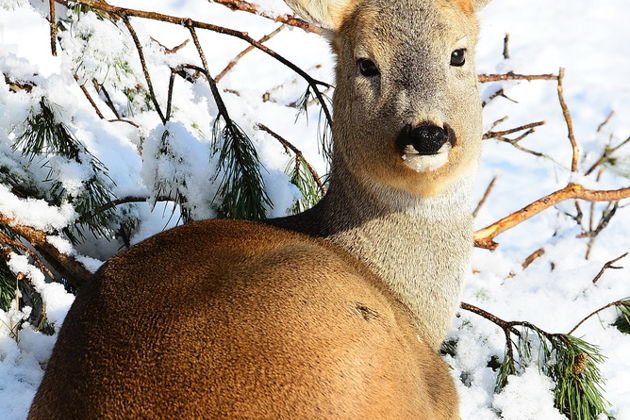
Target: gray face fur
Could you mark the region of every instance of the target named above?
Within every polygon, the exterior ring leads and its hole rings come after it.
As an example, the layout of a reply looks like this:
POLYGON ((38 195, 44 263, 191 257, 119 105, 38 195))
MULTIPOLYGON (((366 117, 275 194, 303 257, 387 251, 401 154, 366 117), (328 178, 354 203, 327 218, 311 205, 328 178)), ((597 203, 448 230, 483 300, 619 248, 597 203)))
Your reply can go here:
POLYGON ((481 120, 478 87, 473 61, 477 32, 476 20, 472 14, 465 12, 457 1, 412 0, 362 0, 347 10, 340 25, 332 34, 333 46, 338 55, 337 82, 334 104, 335 166, 341 165, 358 178, 370 183, 382 184, 424 196, 429 196, 442 192, 455 180, 474 169, 479 154, 481 135, 481 120), (449 125, 452 129, 454 147, 444 155, 416 158, 412 155, 405 155, 396 144, 397 136, 406 125, 416 126, 422 122, 440 126, 449 125), (368 59, 375 63, 380 74, 372 77, 362 75, 357 64, 359 59, 368 59), (457 49, 465 49, 466 62, 462 67, 451 66, 451 54, 457 49))

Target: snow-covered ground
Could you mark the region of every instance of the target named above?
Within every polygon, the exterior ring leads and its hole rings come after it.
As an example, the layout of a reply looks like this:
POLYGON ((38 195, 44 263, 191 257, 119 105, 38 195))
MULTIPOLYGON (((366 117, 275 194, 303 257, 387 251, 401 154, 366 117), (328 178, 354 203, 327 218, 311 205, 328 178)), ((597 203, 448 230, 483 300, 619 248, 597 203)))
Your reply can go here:
MULTIPOLYGON (((63 53, 51 58, 46 16, 48 1, 0 0, 0 70, 14 79, 36 82, 33 92, 11 93, 0 76, 0 163, 17 169, 29 163, 11 150, 16 130, 45 92, 59 118, 69 123, 90 151, 108 167, 116 196, 150 195, 156 179, 184 178, 195 218, 214 217, 209 205, 217 188, 210 182, 217 160, 209 161, 211 121, 216 112, 207 84, 176 81, 173 120, 169 127, 175 138, 174 151, 185 165, 162 164, 151 158, 162 132, 156 112, 139 112, 132 118, 141 128, 99 120, 68 70, 81 58, 81 78, 113 78, 105 63, 129 57, 132 74, 115 75, 121 87, 134 82, 133 77, 141 74, 134 47, 126 33, 92 16, 84 16, 62 36, 63 53)), ((630 136, 630 24, 630 4, 625 0, 590 1, 586 0, 527 1, 495 0, 481 14, 481 35, 477 58, 478 73, 557 73, 559 66, 566 67, 565 96, 573 117, 576 137, 582 148, 582 173, 597 159, 610 138, 614 145, 630 136), (502 58, 504 33, 510 33, 510 60, 502 58), (612 109, 616 113, 600 133, 596 130, 612 109)), ((553 208, 496 238, 502 244, 496 252, 476 249, 463 299, 504 319, 529 321, 549 332, 568 332, 581 318, 607 303, 630 296, 630 269, 608 270, 595 285, 591 282, 604 263, 630 250, 630 208, 621 208, 594 244, 589 261, 584 258, 588 239, 575 237, 581 232, 572 219, 553 208), (520 265, 531 252, 544 246, 546 253, 524 271, 520 265)), ((569 174, 571 152, 554 80, 482 84, 482 94, 486 99, 502 85, 507 98, 495 98, 484 109, 485 128, 506 115, 510 118, 495 129, 501 130, 540 120, 548 122, 520 144, 554 159, 539 158, 493 140, 485 140, 476 196, 481 197, 491 177, 498 175, 496 185, 476 221, 480 228, 573 181, 596 189, 614 189, 630 185, 630 157, 620 160, 618 171, 606 170, 600 180, 569 174)), ((266 170, 263 174, 273 205, 270 216, 284 214, 298 194, 283 172, 290 158, 275 140, 252 127, 260 121, 293 142, 321 174, 327 170, 317 144, 317 110, 296 120, 296 109, 286 105, 298 100, 307 86, 289 70, 256 50, 245 57, 219 84, 239 94, 223 94, 232 115, 254 140, 266 170), (270 100, 261 100, 268 91, 270 100)), ((449 336, 457 341, 455 356, 445 356, 459 385, 462 419, 509 419, 548 419, 563 418, 553 406, 552 382, 532 367, 519 377, 512 377, 500 395, 493 392, 496 373, 487 364, 494 355, 503 358, 505 339, 497 325, 462 310, 449 336)), ((16 310, 0 313, 0 419, 24 419, 55 340, 25 327, 16 343, 10 327, 25 315, 16 310)), ((617 419, 630 419, 630 338, 610 325, 618 315, 612 308, 582 325, 575 334, 600 347, 607 360, 601 365, 610 412, 617 419)), ((111 4, 184 16, 249 32, 257 39, 277 28, 277 24, 245 13, 236 13, 203 0, 175 0, 167 1, 135 0, 111 4)), ((188 39, 187 29, 166 23, 132 20, 143 40, 159 101, 165 104, 169 77, 164 65, 199 61, 191 42, 175 55, 164 56, 150 36, 170 48, 188 39)), ((267 43, 270 47, 322 80, 332 81, 332 57, 325 40, 297 29, 285 29, 267 43)), ((0 184, 0 213, 41 229, 59 229, 77 218, 71 206, 56 207, 17 197, 0 184)), ((42 274, 24 258, 13 257, 10 269, 28 274, 47 305, 48 315, 58 329, 73 298, 57 284, 44 284, 42 274)), ((213 74, 217 74, 245 46, 242 41, 211 33, 199 32, 213 74)), ((178 219, 161 206, 136 205, 132 212, 142 221, 133 237, 134 243, 171 225, 178 219)), ((58 237, 50 241, 79 255, 104 260, 116 252, 119 244, 94 239, 74 249, 58 237)), ((55 169, 69 190, 80 185, 86 174, 76 166, 58 163, 55 169)), ((289 12, 281 0, 259 1, 267 10, 289 12)), ((572 202, 560 204, 558 209, 575 213, 572 202)), ((629 155, 630 147, 618 151, 619 156, 629 155)), ((104 102, 98 102, 103 112, 110 112, 104 102)), ((115 103, 124 103, 127 98, 114 98, 115 103)))

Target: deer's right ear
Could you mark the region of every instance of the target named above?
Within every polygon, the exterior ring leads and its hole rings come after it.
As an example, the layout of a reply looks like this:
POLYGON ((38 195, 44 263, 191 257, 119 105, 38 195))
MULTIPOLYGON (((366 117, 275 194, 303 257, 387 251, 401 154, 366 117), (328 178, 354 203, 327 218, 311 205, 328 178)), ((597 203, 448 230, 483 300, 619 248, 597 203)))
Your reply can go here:
POLYGON ((357 0, 285 0, 286 4, 296 13, 308 21, 324 29, 335 31, 340 27, 346 14, 357 0))
POLYGON ((483 8, 489 3, 493 0, 473 0, 474 10, 477 11, 481 10, 483 8))

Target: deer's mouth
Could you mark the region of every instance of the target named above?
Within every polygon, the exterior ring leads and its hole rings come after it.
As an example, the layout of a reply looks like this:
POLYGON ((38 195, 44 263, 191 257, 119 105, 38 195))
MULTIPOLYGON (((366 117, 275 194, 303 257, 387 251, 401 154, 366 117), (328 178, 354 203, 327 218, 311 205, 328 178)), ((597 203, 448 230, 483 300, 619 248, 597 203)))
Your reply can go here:
POLYGON ((418 172, 424 172, 436 170, 448 163, 450 150, 456 145, 456 137, 454 131, 449 125, 445 124, 444 127, 447 137, 446 141, 438 148, 424 147, 412 144, 408 144, 403 146, 401 158, 407 167, 418 172))

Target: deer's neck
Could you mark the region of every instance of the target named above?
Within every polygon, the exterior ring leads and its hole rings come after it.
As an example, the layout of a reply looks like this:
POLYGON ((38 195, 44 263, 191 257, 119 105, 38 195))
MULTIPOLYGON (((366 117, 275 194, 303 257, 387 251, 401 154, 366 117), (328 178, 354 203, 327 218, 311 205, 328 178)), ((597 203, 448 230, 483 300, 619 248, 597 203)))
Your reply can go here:
POLYGON ((396 298, 408 307, 415 316, 418 327, 425 340, 435 349, 439 347, 450 327, 454 313, 458 307, 462 281, 468 267, 472 243, 472 221, 469 198, 471 190, 471 179, 461 180, 442 194, 429 198, 413 196, 384 186, 366 186, 348 173, 335 171, 331 179, 329 192, 316 207, 306 212, 296 216, 270 221, 274 225, 328 239, 357 257, 383 281, 396 298))

